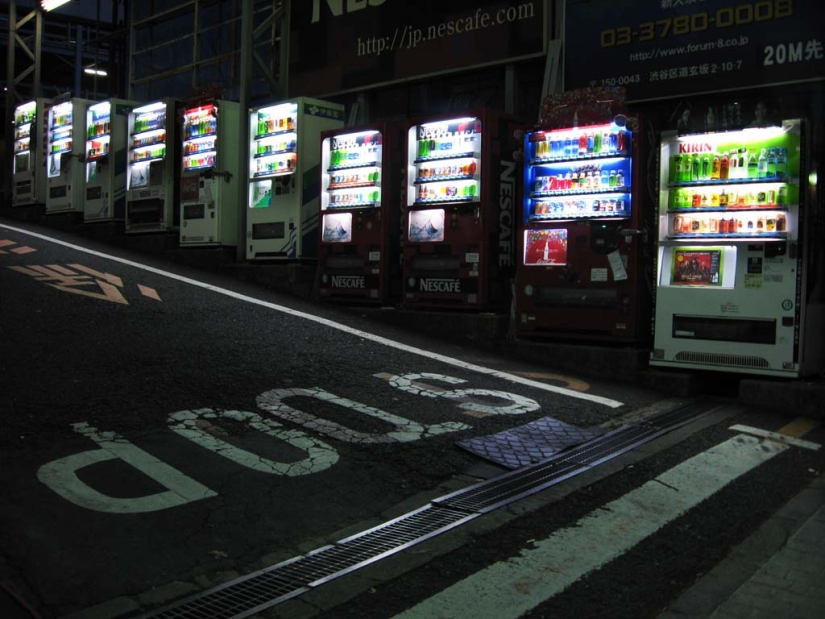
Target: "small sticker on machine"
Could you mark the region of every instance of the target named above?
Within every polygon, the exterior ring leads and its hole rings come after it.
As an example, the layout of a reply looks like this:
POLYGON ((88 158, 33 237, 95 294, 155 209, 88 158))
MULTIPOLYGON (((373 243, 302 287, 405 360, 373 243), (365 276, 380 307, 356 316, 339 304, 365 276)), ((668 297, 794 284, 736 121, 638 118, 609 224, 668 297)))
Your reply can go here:
POLYGON ((466 253, 465 258, 465 262, 470 263, 478 263, 479 261, 479 253, 466 253))
POLYGON ((763 285, 763 278, 762 274, 753 274, 749 273, 745 275, 744 284, 746 288, 761 288, 763 285))
POLYGON ((591 268, 591 276, 590 278, 591 282, 604 282, 608 281, 608 268, 591 268))
POLYGON ((380 251, 373 251, 369 252, 369 261, 375 262, 380 260, 380 251))

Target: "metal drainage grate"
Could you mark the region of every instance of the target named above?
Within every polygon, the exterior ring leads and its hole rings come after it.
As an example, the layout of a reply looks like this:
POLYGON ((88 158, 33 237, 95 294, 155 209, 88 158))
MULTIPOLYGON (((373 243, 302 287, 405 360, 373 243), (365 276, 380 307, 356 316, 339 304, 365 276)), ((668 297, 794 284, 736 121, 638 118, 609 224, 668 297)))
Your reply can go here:
POLYGON ((314 587, 362 567, 462 524, 481 515, 444 507, 430 505, 330 545, 270 567, 145 615, 140 619, 243 619, 304 593, 314 587))
POLYGON ((733 366, 749 368, 757 368, 766 369, 770 367, 770 363, 766 359, 761 357, 712 353, 704 353, 685 351, 675 354, 674 361, 681 362, 711 365, 733 366))
POLYGON ((541 463, 520 469, 435 500, 431 504, 343 540, 243 577, 141 616, 140 619, 244 619, 306 592, 310 589, 447 531, 494 509, 545 489, 718 409, 718 405, 700 402, 662 413, 642 423, 617 429, 541 463))

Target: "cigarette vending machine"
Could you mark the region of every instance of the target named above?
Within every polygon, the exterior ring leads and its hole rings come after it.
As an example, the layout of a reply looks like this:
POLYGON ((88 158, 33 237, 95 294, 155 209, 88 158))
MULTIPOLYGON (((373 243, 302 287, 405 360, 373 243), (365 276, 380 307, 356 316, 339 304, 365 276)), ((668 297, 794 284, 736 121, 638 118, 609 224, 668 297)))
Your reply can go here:
POLYGON ((321 141, 321 176, 319 270, 319 293, 322 299, 342 301, 385 303, 400 296, 400 220, 401 206, 398 200, 399 182, 404 163, 404 129, 399 124, 377 123, 368 127, 342 129, 323 133, 321 141))
POLYGON ((403 226, 403 306, 494 310, 508 307, 514 256, 514 223, 520 184, 516 179, 514 153, 520 146, 514 132, 520 128, 512 118, 489 110, 477 110, 455 116, 417 120, 408 126, 406 176, 406 209, 403 226))
POLYGON ((84 99, 75 98, 53 105, 49 110, 46 164, 47 172, 46 215, 73 212, 84 213, 85 170, 83 165, 86 130, 85 120, 87 107, 94 102, 84 99))
POLYGON ((789 377, 806 376, 821 369, 823 361, 823 304, 813 304, 808 296, 812 288, 810 259, 814 243, 819 242, 806 225, 806 210, 814 203, 807 187, 807 149, 803 121, 786 119, 780 126, 691 135, 663 134, 661 142, 658 272, 656 295, 654 348, 650 365, 715 370, 789 377))
POLYGON ((183 113, 182 102, 172 99, 164 99, 134 109, 130 115, 128 124, 129 148, 127 163, 125 233, 160 232, 180 228, 180 210, 178 200, 180 189, 181 165, 181 151, 180 120, 183 113))
POLYGON ((618 341, 634 341, 644 333, 638 311, 644 282, 639 236, 640 222, 637 193, 637 146, 623 116, 617 116, 620 123, 612 122, 529 132, 525 138, 524 196, 516 284, 515 329, 518 337, 618 341))
POLYGON ((127 127, 129 115, 136 103, 117 99, 111 99, 88 106, 86 113, 85 188, 84 219, 85 223, 123 220, 125 210, 127 159, 127 127))
POLYGON ((238 210, 237 187, 239 171, 238 137, 240 129, 239 105, 235 102, 221 100, 211 103, 186 109, 183 116, 182 141, 182 173, 180 187, 180 201, 181 215, 180 242, 182 247, 215 246, 236 246, 238 236, 238 210))
POLYGON ((12 206, 22 206, 45 203, 46 175, 44 170, 48 119, 48 111, 52 101, 47 99, 39 98, 16 107, 14 113, 14 137, 12 206))
POLYGON ((297 99, 256 108, 250 111, 249 185, 247 219, 247 247, 246 256, 248 260, 299 259, 317 257, 318 202, 320 193, 320 132, 343 127, 344 106, 333 103, 305 98, 297 99))

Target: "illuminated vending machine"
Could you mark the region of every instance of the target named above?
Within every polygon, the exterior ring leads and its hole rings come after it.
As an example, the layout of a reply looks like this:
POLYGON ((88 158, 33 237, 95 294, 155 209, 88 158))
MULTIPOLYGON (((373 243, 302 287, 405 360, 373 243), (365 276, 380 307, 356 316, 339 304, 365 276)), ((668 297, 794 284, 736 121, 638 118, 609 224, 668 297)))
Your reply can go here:
POLYGON ((237 186, 239 171, 238 139, 240 128, 239 105, 235 102, 221 100, 185 110, 183 117, 182 138, 182 167, 180 189, 180 203, 181 213, 180 242, 182 247, 215 246, 236 246, 238 238, 238 205, 237 186))
POLYGON ((95 102, 83 99, 75 98, 53 105, 49 110, 46 163, 47 172, 46 214, 58 214, 74 212, 84 213, 85 169, 83 165, 86 134, 85 116, 87 107, 95 102))
POLYGON ((814 204, 806 179, 807 154, 802 120, 785 120, 778 126, 693 135, 663 134, 661 146, 658 271, 655 313, 655 339, 650 365, 796 377, 812 374, 822 368, 822 304, 812 304, 808 297, 812 285, 810 264, 816 239, 806 229, 806 208, 814 204))
POLYGON ((127 153, 127 127, 129 115, 136 103, 117 99, 111 99, 88 106, 86 113, 85 188, 84 223, 105 222, 124 219, 126 191, 127 153))
POLYGON ((263 106, 250 111, 249 185, 246 235, 248 260, 300 259, 317 257, 317 247, 320 186, 320 135, 322 131, 343 127, 344 106, 333 103, 305 98, 298 98, 294 100, 263 106))
POLYGON ((39 98, 16 107, 14 113, 14 144, 12 206, 24 206, 34 204, 44 204, 46 188, 45 159, 48 113, 51 101, 47 99, 39 98))
POLYGON ((508 308, 514 257, 514 223, 520 184, 516 179, 514 153, 520 146, 515 136, 518 125, 510 117, 487 110, 479 110, 457 116, 419 120, 409 126, 407 142, 406 193, 406 210, 403 226, 403 306, 489 310, 508 308))
POLYGON ((639 308, 645 270, 641 266, 640 211, 636 194, 637 178, 634 168, 637 146, 623 116, 617 116, 616 121, 580 126, 532 131, 525 136, 524 196, 516 281, 515 328, 517 337, 540 339, 545 338, 631 342, 642 336, 643 331, 639 308))
POLYGON ((134 109, 129 117, 126 189, 125 233, 162 232, 178 228, 180 224, 180 212, 178 198, 180 189, 181 159, 180 119, 183 112, 182 103, 173 99, 164 99, 134 109))
POLYGON ((324 132, 321 142, 321 178, 319 268, 319 292, 322 299, 355 302, 385 303, 400 296, 400 260, 400 220, 401 206, 398 201, 399 181, 403 165, 404 129, 399 125, 378 122, 375 126, 324 132))

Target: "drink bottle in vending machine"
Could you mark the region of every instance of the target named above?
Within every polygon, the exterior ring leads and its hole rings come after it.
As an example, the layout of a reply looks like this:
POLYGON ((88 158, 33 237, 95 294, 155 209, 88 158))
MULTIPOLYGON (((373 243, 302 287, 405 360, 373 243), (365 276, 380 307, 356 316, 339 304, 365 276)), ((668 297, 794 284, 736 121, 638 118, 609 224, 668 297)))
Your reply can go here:
POLYGON ((508 306, 514 266, 514 225, 520 187, 516 174, 515 152, 520 148, 515 132, 522 127, 516 120, 504 114, 485 109, 449 116, 419 119, 407 126, 406 207, 402 230, 403 250, 403 305, 409 307, 435 307, 471 310, 503 310, 508 306))
POLYGON ((400 298, 400 220, 401 206, 398 202, 399 183, 404 164, 405 128, 395 123, 376 123, 368 127, 340 129, 324 132, 321 136, 321 184, 318 276, 320 297, 325 300, 385 304, 400 298))

